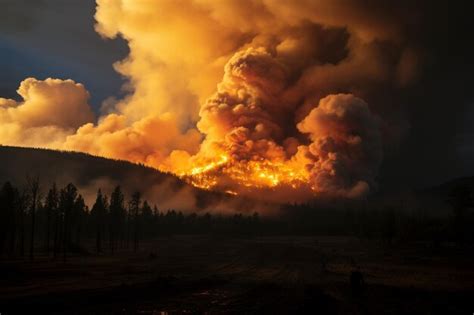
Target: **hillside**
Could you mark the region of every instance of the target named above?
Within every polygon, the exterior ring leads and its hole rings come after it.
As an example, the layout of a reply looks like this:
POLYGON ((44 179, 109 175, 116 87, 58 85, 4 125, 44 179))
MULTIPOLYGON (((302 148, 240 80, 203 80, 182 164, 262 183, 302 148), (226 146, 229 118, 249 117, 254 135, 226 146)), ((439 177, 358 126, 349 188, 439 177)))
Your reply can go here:
MULTIPOLYGON (((85 198, 89 205, 94 201, 96 192, 100 188, 108 195, 117 184, 121 186, 128 195, 139 190, 146 199, 164 209, 172 208, 185 211, 236 212, 270 212, 275 211, 275 206, 270 204, 224 194, 202 190, 188 184, 173 174, 161 172, 156 169, 120 160, 113 160, 76 152, 63 152, 51 150, 4 146, 0 146, 0 183, 10 181, 19 186, 24 185, 28 175, 39 175, 44 192, 54 181, 59 186, 63 186, 70 182, 76 185, 85 198)), ((451 206, 446 202, 452 190, 459 185, 466 185, 474 190, 474 177, 465 177, 456 179, 418 191, 406 192, 402 194, 389 193, 381 196, 376 194, 369 199, 373 202, 384 200, 404 200, 412 205, 411 207, 422 208, 433 214, 451 214, 451 206)))
POLYGON ((172 208, 185 211, 204 211, 219 212, 232 210, 245 212, 251 210, 247 201, 229 195, 201 190, 191 186, 172 174, 161 172, 152 168, 124 161, 114 160, 93 156, 87 154, 74 152, 64 152, 41 149, 0 146, 0 183, 10 181, 20 187, 25 184, 27 176, 39 176, 43 192, 54 182, 61 187, 71 182, 76 185, 88 204, 92 203, 99 188, 109 195, 115 185, 120 185, 128 195, 139 190, 146 199, 164 209, 172 208))

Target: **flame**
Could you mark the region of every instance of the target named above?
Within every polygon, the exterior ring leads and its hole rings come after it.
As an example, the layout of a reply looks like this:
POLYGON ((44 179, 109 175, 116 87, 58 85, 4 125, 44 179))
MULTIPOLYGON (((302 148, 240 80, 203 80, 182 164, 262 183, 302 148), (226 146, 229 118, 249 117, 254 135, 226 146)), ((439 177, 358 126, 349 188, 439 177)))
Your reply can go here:
POLYGON ((291 188, 296 190, 303 186, 307 186, 310 181, 310 174, 305 168, 290 161, 273 161, 269 160, 249 161, 237 161, 224 154, 217 160, 205 162, 201 165, 197 166, 186 172, 181 173, 181 177, 187 182, 202 189, 211 190, 219 190, 232 195, 236 195, 240 193, 228 187, 242 187, 250 189, 271 189, 281 187, 291 188))
POLYGON ((88 102, 89 94, 83 85, 70 80, 47 79, 43 81, 30 78, 22 82, 18 91, 23 101, 0 98, 0 143, 86 152, 95 155, 141 163, 179 176, 192 185, 205 189, 282 201, 302 200, 324 195, 354 197, 366 195, 374 185, 383 154, 381 122, 386 123, 372 112, 367 102, 353 94, 332 94, 339 91, 371 96, 372 82, 386 81, 390 84, 400 71, 396 56, 403 56, 407 47, 386 56, 375 38, 370 39, 364 26, 370 24, 370 32, 377 23, 368 23, 359 13, 347 16, 345 7, 337 24, 332 18, 320 16, 318 12, 330 12, 325 1, 292 1, 290 8, 277 1, 248 1, 249 5, 238 5, 239 1, 157 1, 97 0, 96 29, 102 36, 109 38, 123 37, 129 44, 130 55, 113 66, 127 80, 125 97, 104 102, 100 117, 95 117, 88 102))
POLYGON ((219 160, 218 161, 209 163, 209 164, 198 167, 193 168, 190 173, 192 176, 201 174, 212 170, 218 167, 227 163, 228 159, 229 158, 225 155, 221 155, 219 160))

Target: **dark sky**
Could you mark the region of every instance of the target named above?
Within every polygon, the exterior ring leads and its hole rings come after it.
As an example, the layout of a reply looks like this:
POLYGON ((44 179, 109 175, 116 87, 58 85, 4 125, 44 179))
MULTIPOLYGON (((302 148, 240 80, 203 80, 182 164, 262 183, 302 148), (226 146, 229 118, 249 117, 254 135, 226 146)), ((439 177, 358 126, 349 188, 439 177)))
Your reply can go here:
POLYGON ((1 7, 0 14, 0 89, 2 97, 16 97, 16 90, 23 79, 30 76, 42 79, 49 77, 65 79, 69 78, 84 84, 91 94, 91 102, 94 107, 98 107, 103 100, 110 96, 118 96, 123 80, 114 70, 112 64, 116 61, 123 59, 129 52, 124 41, 120 40, 104 40, 94 31, 95 0, 0 0, 1 7))
POLYGON ((474 63, 472 59, 474 55, 473 45, 470 43, 474 26, 472 16, 467 9, 467 1, 455 1, 447 3, 443 1, 428 2, 418 1, 425 4, 419 6, 423 22, 419 29, 413 29, 411 40, 416 43, 426 51, 427 55, 420 80, 417 84, 403 93, 405 111, 410 127, 408 134, 404 137, 400 147, 393 154, 386 157, 381 174, 381 181, 387 189, 391 187, 401 187, 405 184, 410 187, 422 187, 435 184, 457 176, 474 176, 474 84, 473 77, 474 63))
MULTIPOLYGON (((410 41, 418 43, 428 53, 421 77, 416 85, 400 93, 399 97, 409 127, 400 144, 388 149, 382 166, 379 181, 382 189, 396 189, 432 185, 454 177, 474 175, 474 73, 472 41, 473 20, 466 1, 439 2, 421 1, 419 7, 423 21, 420 28, 413 30, 410 41)), ((113 69, 112 64, 124 58, 128 52, 123 40, 103 40, 94 30, 95 0, 0 0, 0 96, 17 98, 15 91, 22 80, 29 76, 43 79, 47 77, 70 78, 85 85, 91 94, 91 105, 97 110, 102 101, 110 96, 120 97, 123 80, 113 69)), ((397 5, 397 1, 387 1, 387 5, 397 5)))

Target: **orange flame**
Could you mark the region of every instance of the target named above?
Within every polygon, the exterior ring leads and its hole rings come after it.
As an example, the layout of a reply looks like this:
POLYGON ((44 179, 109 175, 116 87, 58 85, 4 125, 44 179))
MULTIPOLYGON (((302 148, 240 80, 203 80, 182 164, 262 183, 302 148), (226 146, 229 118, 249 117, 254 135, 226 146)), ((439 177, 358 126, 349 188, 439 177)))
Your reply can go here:
POLYGON ((235 191, 226 187, 268 188, 287 187, 297 189, 308 184, 310 174, 305 168, 290 161, 272 161, 268 160, 254 161, 237 161, 233 160, 226 155, 222 154, 218 160, 208 162, 193 168, 190 171, 181 173, 181 177, 189 183, 197 187, 208 190, 217 189, 233 195, 239 194, 235 191))

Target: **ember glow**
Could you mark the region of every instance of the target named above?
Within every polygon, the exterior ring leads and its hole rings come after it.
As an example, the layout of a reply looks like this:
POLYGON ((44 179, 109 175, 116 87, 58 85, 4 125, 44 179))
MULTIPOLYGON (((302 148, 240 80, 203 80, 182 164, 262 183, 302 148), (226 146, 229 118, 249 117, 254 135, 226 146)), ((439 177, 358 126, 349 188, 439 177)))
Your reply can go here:
POLYGON ((302 168, 297 169, 297 165, 292 166, 284 162, 258 161, 234 162, 229 160, 226 156, 222 156, 218 162, 212 162, 202 167, 194 167, 189 174, 180 174, 184 179, 195 186, 205 189, 216 189, 224 191, 231 194, 239 194, 231 188, 236 184, 240 187, 244 187, 249 190, 256 188, 270 188, 280 186, 290 187, 294 189, 298 189, 302 186, 308 185, 309 181, 309 173, 302 168), (227 180, 228 184, 224 184, 227 180))
POLYGON ((96 155, 142 163, 178 175, 198 188, 284 201, 308 199, 323 195, 354 197, 363 196, 376 187, 376 177, 383 155, 383 128, 390 128, 391 118, 379 117, 376 110, 385 104, 370 104, 371 96, 379 91, 407 86, 417 75, 417 50, 403 41, 403 33, 389 17, 395 12, 384 14, 383 7, 374 8, 373 12, 350 1, 280 1, 276 0, 238 1, 190 0, 186 1, 118 0, 97 0, 96 31, 104 38, 122 37, 129 43, 130 55, 114 65, 115 69, 129 81, 125 89, 129 94, 122 99, 107 100, 97 118, 93 117, 85 87, 71 80, 48 79, 43 81, 28 77, 17 90, 23 101, 0 98, 0 141, 4 144, 42 147, 86 152, 96 155))

